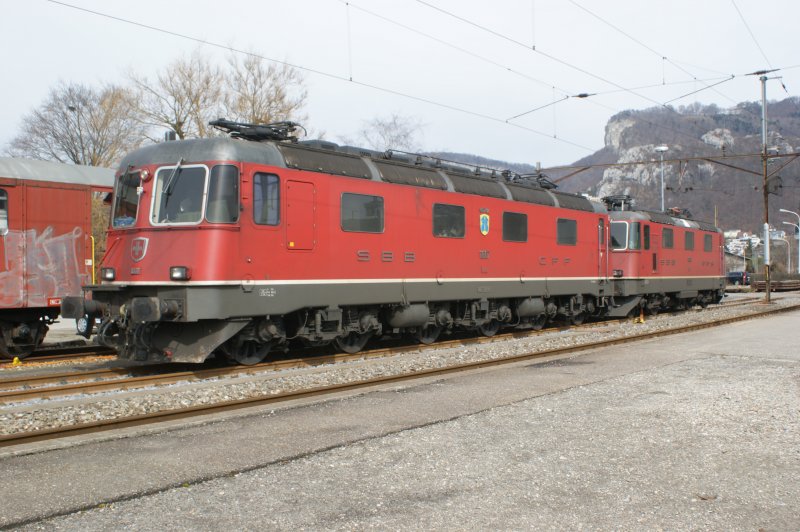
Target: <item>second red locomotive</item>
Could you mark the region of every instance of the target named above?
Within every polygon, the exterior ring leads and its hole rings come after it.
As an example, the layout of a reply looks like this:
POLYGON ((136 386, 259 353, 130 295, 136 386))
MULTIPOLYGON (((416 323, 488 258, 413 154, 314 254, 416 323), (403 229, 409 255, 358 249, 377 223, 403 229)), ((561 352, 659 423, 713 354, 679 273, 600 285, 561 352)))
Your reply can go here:
POLYGON ((88 287, 92 300, 77 296, 64 301, 65 316, 102 316, 98 337, 101 342, 116 348, 122 358, 200 362, 217 353, 244 364, 255 363, 293 339, 317 346, 333 342, 342 350, 356 353, 373 336, 405 333, 426 344, 457 327, 492 336, 502 327, 538 328, 554 318, 579 322, 588 317, 625 316, 644 305, 651 310, 720 301, 724 285, 721 232, 711 226, 661 214, 630 211, 628 203, 610 205, 555 190, 544 180, 444 162, 431 157, 367 150, 318 141, 297 142, 290 134, 293 123, 257 126, 219 121, 215 124, 231 132, 231 137, 168 142, 139 149, 126 157, 118 174, 106 254, 99 283, 88 287), (670 230, 676 243, 691 234, 698 246, 692 249, 663 246, 670 230))

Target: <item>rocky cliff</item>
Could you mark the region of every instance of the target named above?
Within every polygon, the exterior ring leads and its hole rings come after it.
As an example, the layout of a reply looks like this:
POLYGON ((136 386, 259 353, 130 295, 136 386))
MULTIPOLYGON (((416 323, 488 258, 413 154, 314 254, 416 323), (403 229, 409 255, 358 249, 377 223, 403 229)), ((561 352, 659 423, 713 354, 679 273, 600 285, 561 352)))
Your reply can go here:
MULTIPOLYGON (((574 165, 604 164, 608 166, 583 172, 561 182, 562 189, 588 193, 599 197, 615 194, 628 194, 636 198, 638 207, 660 210, 661 165, 656 146, 668 146, 664 159, 665 208, 678 207, 689 209, 696 218, 713 222, 716 214, 718 223, 725 228, 757 229, 763 221, 763 185, 761 157, 746 155, 761 153, 761 109, 759 104, 743 103, 729 109, 696 104, 679 108, 655 108, 638 111, 627 111, 612 117, 606 127, 604 148, 574 165)), ((800 98, 795 97, 768 104, 768 146, 771 152, 780 155, 800 153, 800 98)), ((786 215, 777 216, 779 207, 797 211, 800 206, 800 160, 795 161, 790 157, 774 157, 769 160, 769 172, 777 172, 769 181, 771 222, 778 227, 786 215)), ((557 179, 575 170, 563 170, 552 175, 557 179)))

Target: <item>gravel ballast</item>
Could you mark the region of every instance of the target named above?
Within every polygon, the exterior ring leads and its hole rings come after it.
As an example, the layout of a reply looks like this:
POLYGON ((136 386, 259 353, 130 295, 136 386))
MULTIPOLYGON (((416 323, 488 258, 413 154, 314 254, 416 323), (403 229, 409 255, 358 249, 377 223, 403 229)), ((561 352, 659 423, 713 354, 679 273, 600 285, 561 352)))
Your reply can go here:
MULTIPOLYGON (((324 431, 322 420, 334 414, 342 429, 341 443, 206 480, 172 485, 165 489, 27 525, 29 530, 170 530, 199 529, 348 530, 381 529, 404 530, 563 529, 798 530, 800 524, 796 506, 800 493, 800 348, 794 340, 798 312, 685 335, 596 351, 543 364, 519 364, 402 391, 366 394, 337 405, 330 403, 306 408, 320 417, 319 425, 297 426, 295 445, 324 431), (503 386, 527 390, 528 396, 511 402, 489 403, 490 407, 400 429, 378 429, 378 435, 352 440, 356 422, 341 414, 351 412, 360 419, 383 411, 372 423, 391 425, 390 403, 459 405, 460 401, 503 386), (361 412, 358 406, 370 403, 375 407, 361 412)), ((291 411, 268 418, 253 418, 251 430, 241 424, 240 451, 257 444, 251 435, 258 431, 275 434, 275 447, 285 439, 277 433, 281 419, 296 421, 291 411)), ((156 451, 172 439, 142 437, 131 445, 142 450, 141 458, 165 459, 156 451)), ((207 441, 199 428, 191 441, 200 446, 207 441)), ((64 450, 51 458, 55 464, 69 456, 64 450)), ((90 489, 76 477, 74 490, 90 489)), ((232 450, 202 446, 209 453, 232 450)))
MULTIPOLYGON (((226 378, 151 388, 138 391, 75 396, 25 403, 7 404, 0 407, 0 434, 8 434, 53 428, 95 421, 140 415, 152 412, 177 409, 193 405, 202 405, 356 381, 381 376, 399 374, 469 362, 494 359, 532 352, 566 347, 592 341, 604 340, 722 319, 750 313, 755 309, 764 309, 764 304, 755 303, 741 306, 713 306, 701 311, 691 311, 678 314, 647 317, 645 324, 627 323, 600 325, 589 330, 553 331, 543 335, 458 347, 411 352, 380 359, 339 364, 319 368, 265 373, 258 375, 236 378, 226 378)), ((776 308, 796 304, 800 297, 786 294, 769 307, 776 308)))

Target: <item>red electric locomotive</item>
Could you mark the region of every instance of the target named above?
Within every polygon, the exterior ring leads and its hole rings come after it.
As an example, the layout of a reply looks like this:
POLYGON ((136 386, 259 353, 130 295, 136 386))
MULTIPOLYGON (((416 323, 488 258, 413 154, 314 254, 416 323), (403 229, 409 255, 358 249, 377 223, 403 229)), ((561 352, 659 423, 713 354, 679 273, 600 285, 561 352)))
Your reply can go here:
POLYGON ((641 297, 641 304, 651 315, 661 310, 679 310, 697 304, 705 308, 709 303, 719 303, 724 291, 724 244, 722 232, 712 225, 665 213, 632 210, 631 198, 624 196, 604 198, 609 208, 610 224, 611 267, 615 280, 615 295, 624 296, 636 295, 641 297))
POLYGON ((117 349, 121 358, 202 362, 214 352, 242 363, 255 363, 293 339, 315 346, 334 342, 342 351, 357 352, 372 336, 406 333, 427 344, 456 327, 492 336, 502 327, 539 328, 554 317, 578 323, 588 316, 625 316, 644 300, 640 294, 615 293, 608 242, 609 217, 605 205, 581 196, 557 192, 547 182, 479 168, 470 168, 422 156, 365 150, 319 141, 298 142, 290 136, 294 123, 256 126, 219 121, 213 124, 232 132, 231 137, 170 142, 141 148, 127 156, 120 168, 100 284, 87 287, 93 299, 65 298, 63 309, 65 316, 102 316, 98 340, 117 349))
POLYGON ((109 169, 13 158, 0 158, 0 288, 0 356, 8 358, 27 356, 43 341, 49 324, 58 317, 62 297, 79 292, 82 285, 93 282, 94 250, 92 235, 92 195, 110 193, 115 173, 109 169))

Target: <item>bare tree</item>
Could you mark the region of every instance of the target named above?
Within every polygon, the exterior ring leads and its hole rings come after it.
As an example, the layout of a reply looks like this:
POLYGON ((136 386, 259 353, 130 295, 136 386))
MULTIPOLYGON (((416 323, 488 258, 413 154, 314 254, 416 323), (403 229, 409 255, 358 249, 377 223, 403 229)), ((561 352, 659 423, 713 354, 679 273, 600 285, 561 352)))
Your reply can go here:
POLYGON ((423 124, 416 118, 393 114, 387 117, 378 117, 366 122, 359 134, 361 138, 370 148, 381 151, 391 149, 413 152, 422 151, 419 138, 422 134, 423 124))
POLYGON ((208 122, 219 116, 223 97, 223 75, 220 69, 213 64, 197 50, 190 57, 176 60, 158 74, 155 81, 133 74, 129 76, 136 89, 138 97, 138 109, 143 123, 150 128, 164 128, 174 131, 179 139, 210 136, 208 122))
POLYGON ((109 86, 96 90, 84 85, 60 83, 49 94, 44 103, 24 117, 21 131, 11 142, 7 151, 8 155, 95 166, 114 166, 126 153, 140 144, 143 137, 136 121, 131 94, 121 87, 109 86))
POLYGON ((296 69, 288 65, 269 64, 254 53, 250 53, 242 59, 233 53, 228 60, 229 69, 225 74, 224 117, 236 121, 251 123, 268 123, 287 120, 302 121, 307 118, 301 112, 307 97, 302 74, 296 69))
POLYGON ((158 141, 164 129, 174 131, 179 139, 213 136, 217 133, 207 125, 209 121, 220 117, 255 123, 266 123, 284 120, 303 121, 301 113, 307 97, 302 76, 294 67, 269 65, 255 54, 249 54, 243 59, 231 55, 228 69, 222 70, 196 50, 190 57, 176 60, 158 74, 154 80, 135 74, 130 75, 132 89, 107 86, 96 90, 84 85, 61 83, 52 90, 43 104, 26 116, 20 134, 12 140, 7 151, 8 155, 100 166, 113 166, 129 151, 148 139, 158 141))

